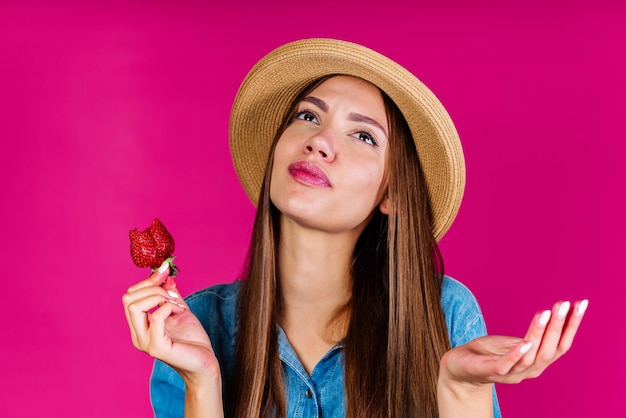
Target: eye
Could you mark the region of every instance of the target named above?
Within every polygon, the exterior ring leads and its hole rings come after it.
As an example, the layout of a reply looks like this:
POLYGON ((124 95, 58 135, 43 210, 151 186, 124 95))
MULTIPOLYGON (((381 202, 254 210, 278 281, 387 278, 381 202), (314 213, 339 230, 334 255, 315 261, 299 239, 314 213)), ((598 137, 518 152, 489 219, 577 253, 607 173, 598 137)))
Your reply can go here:
POLYGON ((316 115, 312 112, 308 110, 301 110, 303 111, 296 112, 295 116, 294 114, 294 119, 297 119, 302 120, 307 122, 318 123, 318 121, 316 115))
POLYGON ((352 135, 356 138, 360 141, 361 141, 369 145, 377 147, 378 143, 374 137, 370 132, 364 131, 360 131, 352 135))

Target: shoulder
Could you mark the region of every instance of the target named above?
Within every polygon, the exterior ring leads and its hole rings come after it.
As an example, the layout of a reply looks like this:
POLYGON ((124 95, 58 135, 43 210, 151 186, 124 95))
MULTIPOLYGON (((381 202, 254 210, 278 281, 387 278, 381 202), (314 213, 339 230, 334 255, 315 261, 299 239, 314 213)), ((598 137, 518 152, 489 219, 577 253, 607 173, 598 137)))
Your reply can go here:
POLYGON ((215 285, 195 292, 184 298, 190 307, 198 305, 204 305, 206 302, 224 304, 234 303, 239 289, 240 282, 236 281, 231 283, 215 285))
POLYGON ((236 308, 237 296, 240 282, 236 281, 232 283, 215 285, 195 292, 185 298, 186 303, 188 304, 191 310, 205 327, 208 332, 211 324, 217 321, 222 321, 235 318, 236 312, 236 308))
POLYGON ((470 290, 463 284, 457 280, 445 275, 443 283, 441 301, 448 329, 449 337, 452 347, 464 344, 487 333, 483 316, 479 305, 476 299, 470 290))
POLYGON ((469 289, 469 288, 459 281, 449 276, 444 276, 442 291, 442 303, 445 312, 446 306, 449 308, 454 308, 460 305, 478 305, 475 297, 469 289))

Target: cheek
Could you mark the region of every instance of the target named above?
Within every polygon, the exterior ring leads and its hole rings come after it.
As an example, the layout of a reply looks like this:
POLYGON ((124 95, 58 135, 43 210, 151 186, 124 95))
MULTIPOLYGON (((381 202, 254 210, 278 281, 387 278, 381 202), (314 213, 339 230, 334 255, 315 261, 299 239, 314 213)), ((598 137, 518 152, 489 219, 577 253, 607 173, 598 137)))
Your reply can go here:
POLYGON ((284 181, 283 177, 286 172, 287 163, 291 150, 288 141, 284 141, 282 137, 281 138, 276 145, 272 158, 273 160, 270 176, 270 197, 273 201, 276 191, 282 189, 284 181))
POLYGON ((274 152, 271 158, 273 159, 272 168, 272 176, 279 168, 283 163, 285 156, 287 152, 285 142, 280 138, 275 147, 274 152))
POLYGON ((364 173, 356 179, 359 185, 358 189, 362 192, 363 196, 370 196, 378 200, 382 197, 382 193, 386 188, 384 172, 384 165, 379 163, 372 163, 368 165, 367 169, 360 172, 364 173))
POLYGON ((276 144, 273 157, 275 162, 284 162, 288 157, 294 153, 297 147, 295 142, 288 134, 286 131, 279 139, 276 144))
POLYGON ((376 190, 377 190, 381 187, 385 177, 385 165, 384 160, 375 160, 369 162, 367 172, 368 175, 366 176, 367 180, 369 186, 376 190))

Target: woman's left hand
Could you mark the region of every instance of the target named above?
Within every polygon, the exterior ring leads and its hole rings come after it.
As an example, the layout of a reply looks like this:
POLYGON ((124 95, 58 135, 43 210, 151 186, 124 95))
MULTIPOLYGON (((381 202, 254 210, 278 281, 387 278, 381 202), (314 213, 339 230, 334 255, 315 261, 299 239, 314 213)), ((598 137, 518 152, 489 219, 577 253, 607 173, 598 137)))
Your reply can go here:
POLYGON ((445 354, 440 363, 438 390, 439 417, 446 418, 462 416, 467 418, 474 417, 493 417, 492 394, 491 383, 518 383, 525 379, 538 377, 546 368, 569 350, 589 302, 585 300, 574 303, 573 307, 567 302, 557 302, 550 311, 539 312, 534 316, 525 338, 501 336, 484 336, 452 349, 445 354))
POLYGON ((575 302, 572 308, 569 302, 557 302, 550 311, 537 312, 524 338, 500 336, 484 336, 448 351, 441 360, 440 379, 449 379, 454 382, 471 384, 475 386, 486 383, 518 383, 525 379, 538 377, 550 365, 570 349, 588 304, 587 300, 575 302))

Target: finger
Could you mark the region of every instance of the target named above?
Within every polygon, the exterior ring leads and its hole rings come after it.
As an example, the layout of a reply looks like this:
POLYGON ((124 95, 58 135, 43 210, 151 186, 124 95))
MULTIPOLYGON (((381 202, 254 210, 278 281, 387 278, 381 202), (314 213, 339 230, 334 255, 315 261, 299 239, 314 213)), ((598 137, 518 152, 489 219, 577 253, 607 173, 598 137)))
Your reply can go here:
POLYGON ((122 301, 125 308, 132 303, 137 300, 142 299, 151 295, 155 294, 159 294, 164 297, 169 299, 176 300, 181 298, 180 294, 173 290, 166 290, 159 286, 153 285, 139 288, 130 292, 125 293, 122 297, 122 301))
POLYGON ((128 310, 128 306, 135 301, 133 294, 129 293, 125 293, 122 297, 123 307, 124 305, 124 311, 125 317, 129 326, 129 330, 131 335, 131 340, 134 346, 137 347, 137 336, 132 323, 130 315, 128 310))
POLYGON ((158 294, 154 294, 138 300, 128 305, 128 320, 131 330, 131 336, 133 336, 133 343, 135 347, 143 351, 147 350, 149 342, 149 332, 150 324, 148 316, 148 313, 154 309, 165 304, 169 300, 158 294))
POLYGON ((523 340, 516 344, 504 355, 497 360, 494 365, 495 369, 494 375, 500 378, 496 381, 502 381, 501 379, 509 378, 510 375, 514 374, 514 368, 524 356, 526 354, 532 349, 534 343, 523 340))
POLYGON ((532 343, 531 347, 522 357, 515 367, 516 371, 527 368, 532 365, 535 359, 537 351, 539 350, 542 339, 546 330, 546 328, 551 316, 551 310, 546 310, 541 312, 537 312, 534 317, 524 338, 524 341, 532 343))
POLYGON ((173 297, 172 300, 180 304, 186 308, 188 308, 177 287, 177 284, 174 276, 168 276, 165 280, 161 286, 166 291, 168 295, 173 297))
MULTIPOLYGON (((139 300, 143 299, 150 295, 145 293, 148 288, 144 288, 133 292, 128 292, 123 295, 122 299, 124 310, 125 317, 129 326, 129 328, 133 345, 137 348, 139 348, 138 344, 137 334, 135 330, 134 318, 130 312, 129 307, 134 304, 139 300)), ((152 286, 152 290, 157 287, 152 286)), ((155 294, 154 291, 151 294, 155 294)))
POLYGON ((172 303, 165 303, 151 314, 149 319, 150 323, 149 334, 149 343, 147 351, 152 357, 162 359, 165 353, 170 350, 173 344, 165 330, 165 320, 173 314, 173 310, 177 306, 172 303))
POLYGON ((165 260, 158 269, 154 271, 150 277, 132 286, 128 290, 128 292, 132 292, 141 288, 149 286, 160 285, 164 283, 168 277, 169 271, 169 263, 165 260))
POLYGON ((188 307, 185 301, 178 290, 176 286, 176 285, 175 281, 174 283, 167 287, 167 289, 164 285, 162 288, 165 293, 169 296, 170 301, 175 302, 177 304, 186 308, 188 308, 188 307))
POLYGON ((570 349, 581 322, 586 311, 589 303, 587 299, 576 302, 571 312, 567 321, 560 340, 557 351, 557 355, 562 355, 570 349))
POLYGON ((147 287, 143 287, 127 293, 122 296, 122 300, 127 321, 131 322, 130 321, 128 306, 138 300, 143 299, 154 294, 158 294, 162 296, 167 299, 174 301, 182 301, 181 297, 176 291, 170 290, 166 290, 159 286, 154 285, 147 287))
POLYGON ((175 290, 177 287, 176 281, 174 276, 167 276, 164 281, 162 285, 163 288, 167 290, 175 290))
POLYGON ((538 351, 536 357, 539 364, 544 366, 558 358, 557 352, 557 348, 562 337, 562 333, 566 318, 571 307, 569 300, 556 303, 553 307, 551 317, 545 333, 538 351))
POLYGON ((175 300, 168 299, 168 301, 167 302, 172 304, 176 306, 173 311, 174 314, 179 314, 190 308, 186 305, 186 304, 184 300, 175 301, 175 300))

